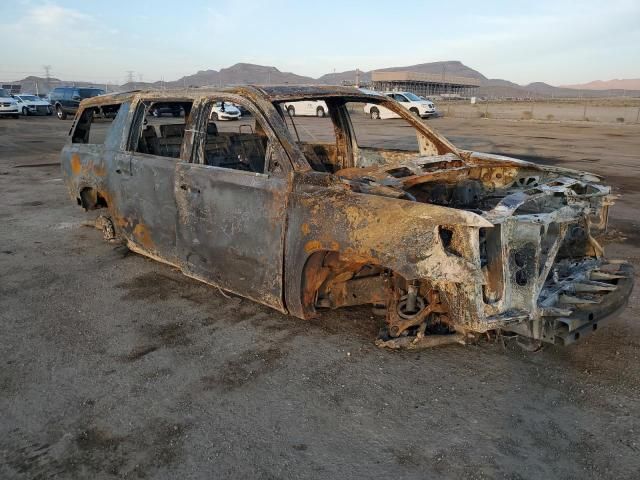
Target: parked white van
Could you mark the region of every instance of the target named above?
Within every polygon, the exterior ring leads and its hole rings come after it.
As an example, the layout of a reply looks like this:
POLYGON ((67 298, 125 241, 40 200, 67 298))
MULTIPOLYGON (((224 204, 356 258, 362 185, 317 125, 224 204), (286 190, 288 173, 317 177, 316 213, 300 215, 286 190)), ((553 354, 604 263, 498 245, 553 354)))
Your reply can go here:
POLYGON ((284 107, 287 113, 291 116, 311 116, 324 117, 328 112, 328 107, 324 101, 318 101, 312 100, 310 101, 301 101, 286 103, 284 103, 284 107))

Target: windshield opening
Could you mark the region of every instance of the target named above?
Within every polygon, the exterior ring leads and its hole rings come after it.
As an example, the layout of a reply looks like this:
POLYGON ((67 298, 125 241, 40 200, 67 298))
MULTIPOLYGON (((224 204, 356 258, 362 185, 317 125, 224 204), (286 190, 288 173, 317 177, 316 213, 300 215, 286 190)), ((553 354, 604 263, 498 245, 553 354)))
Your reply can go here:
POLYGON ((35 101, 39 100, 39 98, 33 95, 20 95, 19 98, 24 101, 35 101))

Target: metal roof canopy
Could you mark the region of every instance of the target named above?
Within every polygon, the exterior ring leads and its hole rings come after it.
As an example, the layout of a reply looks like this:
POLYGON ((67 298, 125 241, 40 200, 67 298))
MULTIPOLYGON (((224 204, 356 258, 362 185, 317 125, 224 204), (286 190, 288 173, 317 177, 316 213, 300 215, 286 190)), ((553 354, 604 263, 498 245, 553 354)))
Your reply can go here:
POLYGON ((475 78, 424 73, 409 71, 372 71, 372 82, 417 82, 432 83, 452 85, 463 87, 480 87, 480 80, 475 78))

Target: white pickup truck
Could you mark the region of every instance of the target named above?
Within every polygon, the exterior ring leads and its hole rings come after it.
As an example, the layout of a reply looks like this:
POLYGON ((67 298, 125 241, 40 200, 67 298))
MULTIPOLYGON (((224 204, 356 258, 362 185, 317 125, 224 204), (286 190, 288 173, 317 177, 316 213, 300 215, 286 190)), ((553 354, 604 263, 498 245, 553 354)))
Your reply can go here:
MULTIPOLYGON (((402 106, 417 116, 424 118, 428 118, 437 114, 435 106, 431 101, 423 99, 410 92, 384 92, 384 95, 397 101, 402 106)), ((366 104, 364 108, 365 113, 371 116, 372 119, 380 119, 399 118, 399 116, 390 110, 383 107, 371 104, 366 104)))

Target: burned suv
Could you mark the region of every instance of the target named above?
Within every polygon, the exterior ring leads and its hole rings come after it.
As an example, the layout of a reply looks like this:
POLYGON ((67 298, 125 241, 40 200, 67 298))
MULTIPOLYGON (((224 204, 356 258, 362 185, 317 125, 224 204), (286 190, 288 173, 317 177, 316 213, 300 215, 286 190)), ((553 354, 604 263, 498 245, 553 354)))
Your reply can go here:
POLYGON ((87 210, 102 209, 99 221, 107 238, 123 240, 131 250, 175 266, 186 275, 306 320, 328 309, 369 304, 385 312, 386 327, 377 343, 391 347, 416 347, 466 340, 489 330, 507 331, 535 344, 545 342, 566 345, 597 329, 603 321, 625 305, 632 287, 632 268, 628 263, 606 260, 597 236, 605 231, 612 197, 598 176, 583 172, 543 166, 506 157, 460 150, 389 98, 344 87, 245 87, 227 89, 134 92, 96 97, 82 102, 61 156, 63 174, 71 197, 87 210), (325 118, 289 117, 283 104, 300 101, 323 101, 329 109, 325 118), (219 101, 236 103, 252 113, 231 126, 210 115, 219 101), (391 109, 399 118, 380 124, 362 113, 366 103, 391 109), (180 108, 186 115, 176 118, 155 118, 152 114, 156 105, 180 108), (95 112, 106 111, 116 114, 111 124, 96 118, 95 112))

